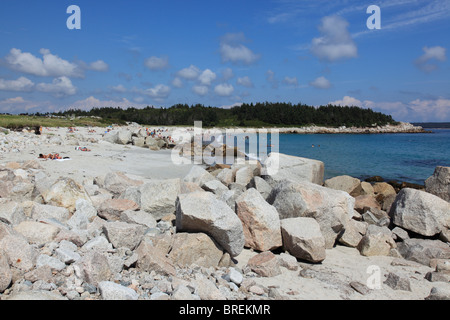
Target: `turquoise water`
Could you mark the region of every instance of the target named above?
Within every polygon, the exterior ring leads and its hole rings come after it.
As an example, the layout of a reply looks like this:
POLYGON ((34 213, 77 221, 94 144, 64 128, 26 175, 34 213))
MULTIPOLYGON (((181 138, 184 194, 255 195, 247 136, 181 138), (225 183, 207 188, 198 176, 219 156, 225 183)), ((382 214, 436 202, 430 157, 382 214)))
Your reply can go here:
POLYGON ((279 138, 280 142, 279 151, 281 153, 323 161, 325 165, 325 179, 340 175, 349 175, 361 179, 376 175, 383 177, 386 181, 393 180, 422 184, 426 179, 432 175, 436 166, 450 166, 450 129, 431 129, 433 134, 349 134, 327 134, 323 135, 315 134, 280 134, 279 138))

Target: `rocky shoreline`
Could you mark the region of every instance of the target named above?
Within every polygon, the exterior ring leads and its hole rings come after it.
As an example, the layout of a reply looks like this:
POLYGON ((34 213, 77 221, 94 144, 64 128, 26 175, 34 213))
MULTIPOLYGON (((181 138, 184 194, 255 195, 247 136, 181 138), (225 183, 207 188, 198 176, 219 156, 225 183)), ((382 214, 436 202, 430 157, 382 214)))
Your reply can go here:
MULTIPOLYGON (((271 128, 272 129, 276 129, 279 133, 288 134, 385 134, 408 133, 432 133, 432 131, 423 128, 419 126, 414 126, 413 124, 401 122, 397 125, 393 125, 377 126, 360 128, 356 127, 350 127, 342 126, 337 128, 317 126, 309 126, 297 128, 290 127, 284 128, 283 127, 271 128)), ((261 129, 255 128, 243 128, 244 132, 255 132, 261 129)))
POLYGON ((176 145, 171 132, 156 128, 151 140, 147 128, 132 126, 124 128, 104 128, 44 129, 42 134, 11 132, 0 137, 0 300, 10 300, 311 300, 346 299, 357 300, 450 299, 450 168, 439 167, 426 182, 424 191, 405 187, 398 191, 386 182, 367 182, 347 176, 323 180, 324 164, 319 161, 274 153, 263 163, 207 166, 189 164, 175 167, 171 162, 171 153, 176 145), (60 161, 38 159, 38 155, 54 152, 68 158, 60 161), (92 151, 81 151, 80 146, 92 151))

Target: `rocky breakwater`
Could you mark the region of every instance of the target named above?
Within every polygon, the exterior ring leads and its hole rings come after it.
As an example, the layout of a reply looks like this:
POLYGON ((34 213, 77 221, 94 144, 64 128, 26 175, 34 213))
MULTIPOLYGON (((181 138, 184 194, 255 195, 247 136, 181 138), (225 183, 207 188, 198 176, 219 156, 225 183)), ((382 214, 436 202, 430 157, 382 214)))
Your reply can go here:
POLYGON ((139 147, 148 148, 153 151, 157 151, 161 149, 171 149, 175 147, 175 142, 172 136, 172 129, 165 128, 153 129, 145 128, 136 124, 132 124, 125 127, 119 127, 107 132, 103 136, 103 140, 111 143, 125 145, 131 144, 139 147))
POLYGON ((428 192, 404 189, 398 193, 389 185, 381 183, 369 184, 350 177, 337 177, 323 182, 323 162, 271 153, 267 163, 245 164, 204 168, 196 165, 185 177, 166 180, 153 180, 133 178, 122 172, 113 172, 76 181, 68 177, 50 179, 37 161, 11 162, 0 165, 0 299, 54 299, 135 300, 170 299, 179 300, 304 299, 446 299, 450 298, 448 281, 450 252, 448 241, 450 202, 428 192), (369 285, 367 269, 375 264, 381 271, 376 286, 369 285))

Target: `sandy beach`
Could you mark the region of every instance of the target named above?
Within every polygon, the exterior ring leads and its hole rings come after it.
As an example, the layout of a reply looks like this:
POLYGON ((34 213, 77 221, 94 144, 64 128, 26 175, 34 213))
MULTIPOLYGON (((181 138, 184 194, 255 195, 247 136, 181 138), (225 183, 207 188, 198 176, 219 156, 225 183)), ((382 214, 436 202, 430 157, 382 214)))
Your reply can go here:
POLYGON ((20 152, 0 153, 0 158, 3 162, 37 160, 50 175, 52 179, 61 176, 67 176, 82 182, 82 178, 104 175, 109 172, 121 171, 132 176, 138 176, 145 179, 166 179, 184 177, 193 165, 172 165, 170 158, 171 150, 164 150, 154 151, 131 145, 121 145, 108 143, 102 140, 106 128, 78 128, 73 132, 69 132, 67 128, 57 128, 43 129, 42 137, 37 137, 32 134, 26 134, 40 142, 50 137, 50 141, 46 143, 24 145, 20 152), (67 157, 71 159, 64 162, 38 159, 39 154, 50 154, 59 153, 63 158, 67 157), (86 152, 75 150, 77 146, 86 147, 92 151, 86 152), (95 133, 88 132, 93 129, 95 133), (61 137, 61 139, 56 138, 51 140, 55 137, 61 137), (72 137, 67 141, 68 136, 72 137))

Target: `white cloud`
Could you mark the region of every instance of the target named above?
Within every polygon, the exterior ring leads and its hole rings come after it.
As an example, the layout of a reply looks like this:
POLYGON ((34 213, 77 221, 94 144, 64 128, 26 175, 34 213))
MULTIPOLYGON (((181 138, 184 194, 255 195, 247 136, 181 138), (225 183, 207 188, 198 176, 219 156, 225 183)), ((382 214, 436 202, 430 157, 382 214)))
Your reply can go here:
POLYGON ((153 56, 148 58, 147 58, 144 63, 146 67, 153 71, 166 69, 169 65, 169 58, 166 56, 159 57, 153 56))
POLYGON ((175 77, 172 82, 172 85, 177 88, 181 88, 183 86, 183 82, 182 81, 179 77, 175 77))
POLYGON ((73 95, 75 94, 77 90, 75 86, 74 87, 70 79, 64 76, 63 77, 59 77, 54 79, 51 83, 40 83, 36 85, 37 90, 42 92, 51 93, 58 97, 63 96, 69 95, 73 95))
POLYGON ((124 93, 128 90, 121 84, 118 85, 113 87, 112 86, 112 90, 116 92, 123 93, 124 93))
POLYGON ((237 80, 237 84, 245 87, 250 88, 254 87, 254 86, 251 80, 248 76, 243 76, 245 77, 239 77, 237 80))
POLYGON ((1 112, 18 114, 19 113, 23 112, 27 112, 31 109, 38 107, 39 105, 38 103, 25 100, 23 97, 16 97, 14 98, 10 98, 0 101, 0 110, 1 112))
POLYGON ((109 70, 109 67, 107 63, 106 64, 103 60, 100 60, 93 62, 89 64, 88 69, 91 70, 101 72, 105 72, 109 70))
POLYGON ((221 39, 220 46, 220 53, 222 58, 222 62, 230 62, 234 64, 243 64, 248 65, 254 63, 261 57, 241 43, 246 41, 245 37, 243 33, 235 33, 237 34, 228 33, 221 39))
POLYGON ((426 46, 423 48, 424 54, 418 58, 415 62, 415 65, 421 70, 425 72, 430 72, 436 70, 438 67, 438 65, 429 62, 434 60, 442 62, 446 61, 447 57, 446 56, 446 48, 444 48, 440 46, 428 47, 426 46))
POLYGON ((268 70, 266 73, 266 79, 271 85, 274 89, 278 88, 278 80, 276 80, 275 75, 275 74, 272 70, 268 70))
POLYGON ((209 69, 207 69, 203 71, 198 78, 198 79, 202 85, 210 86, 213 81, 217 78, 217 76, 214 72, 209 69))
POLYGON ((143 95, 144 94, 158 101, 162 100, 168 97, 170 93, 170 87, 167 86, 162 84, 158 84, 160 85, 156 85, 154 88, 150 88, 143 91, 143 95))
POLYGON ((200 71, 196 66, 192 65, 190 66, 179 71, 178 70, 177 76, 187 80, 193 80, 197 78, 199 76, 200 72, 200 71))
POLYGON ((222 71, 222 76, 225 81, 226 81, 234 77, 234 74, 232 69, 231 68, 227 68, 222 71))
POLYGON ((230 84, 220 84, 215 87, 214 91, 217 95, 222 96, 229 96, 233 93, 234 89, 234 87, 230 84))
POLYGON ((425 100, 419 99, 414 100, 407 103, 399 101, 386 101, 376 102, 368 100, 362 101, 350 96, 345 96, 343 99, 331 102, 329 104, 345 106, 358 106, 364 108, 369 108, 379 112, 391 115, 396 121, 419 122, 441 122, 447 119, 450 119, 450 99, 441 98, 425 100))
POLYGON ((49 49, 44 48, 40 50, 41 58, 35 56, 28 52, 23 52, 19 49, 13 47, 8 55, 4 58, 5 64, 10 69, 32 75, 46 77, 71 77, 80 78, 84 77, 84 70, 91 70, 101 72, 105 72, 109 70, 109 65, 102 60, 95 61, 89 64, 79 60, 76 64, 63 59, 58 56, 51 53, 49 49))
POLYGON ((34 83, 30 80, 24 77, 21 77, 16 80, 8 80, 0 79, 0 90, 5 91, 18 91, 16 92, 23 91, 29 91, 34 87, 34 83))
POLYGON ((50 50, 46 49, 41 49, 40 52, 43 56, 42 59, 34 56, 31 53, 23 52, 19 49, 14 48, 10 50, 9 55, 5 57, 6 65, 10 68, 17 71, 38 76, 50 76, 59 77, 63 76, 82 77, 82 73, 79 69, 76 64, 64 60, 55 55, 51 54, 50 50))
POLYGON ((236 103, 235 103, 231 105, 226 105, 220 106, 220 108, 225 109, 230 109, 235 107, 239 107, 243 105, 243 103, 242 102, 238 102, 236 103))
POLYGON ((193 92, 201 96, 205 96, 208 93, 209 89, 207 86, 205 86, 199 85, 201 86, 195 86, 192 88, 193 92))
POLYGON ((328 103, 332 105, 343 106, 351 106, 364 107, 364 104, 359 100, 353 97, 347 96, 343 96, 345 97, 341 100, 333 101, 328 103))
POLYGON ((310 82, 310 85, 316 88, 323 89, 329 89, 331 86, 331 84, 329 80, 322 76, 317 78, 314 81, 310 82))
POLYGON ((358 50, 348 30, 348 22, 340 16, 328 16, 323 18, 319 27, 319 31, 321 32, 321 37, 312 39, 311 52, 319 58, 319 59, 331 62, 349 58, 356 58, 358 55, 358 50))
POLYGON ((290 77, 286 76, 283 81, 284 84, 292 86, 298 86, 298 79, 295 77, 290 77))
POLYGON ((94 97, 95 96, 91 96, 83 100, 79 100, 71 104, 68 108, 71 108, 83 110, 89 110, 93 108, 112 107, 119 107, 123 109, 126 109, 130 107, 140 108, 144 108, 148 105, 137 103, 133 103, 128 100, 124 98, 118 101, 110 100, 100 100, 94 97))

